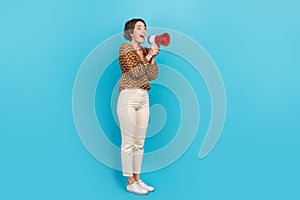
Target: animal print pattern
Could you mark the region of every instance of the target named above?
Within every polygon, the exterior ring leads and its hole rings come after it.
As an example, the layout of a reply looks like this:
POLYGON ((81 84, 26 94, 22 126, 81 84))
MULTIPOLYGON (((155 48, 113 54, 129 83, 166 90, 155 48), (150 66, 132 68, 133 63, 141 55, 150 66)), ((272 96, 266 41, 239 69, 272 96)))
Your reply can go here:
POLYGON ((131 44, 128 43, 124 44, 120 47, 119 56, 119 61, 120 67, 122 71, 122 75, 120 80, 119 83, 119 91, 126 88, 128 89, 131 88, 137 88, 149 90, 151 89, 150 82, 150 81, 155 79, 158 75, 158 67, 156 63, 154 64, 150 64, 148 60, 145 57, 148 54, 149 48, 145 47, 141 47, 144 56, 143 60, 140 56, 139 56, 134 48, 131 44))

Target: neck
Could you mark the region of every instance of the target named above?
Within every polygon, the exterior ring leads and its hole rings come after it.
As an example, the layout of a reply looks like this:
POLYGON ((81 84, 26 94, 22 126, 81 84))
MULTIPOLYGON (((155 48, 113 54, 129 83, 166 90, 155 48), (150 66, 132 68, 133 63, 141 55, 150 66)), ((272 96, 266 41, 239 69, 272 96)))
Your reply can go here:
POLYGON ((140 45, 141 44, 137 42, 132 40, 131 43, 134 48, 135 50, 136 48, 136 50, 141 48, 140 45))

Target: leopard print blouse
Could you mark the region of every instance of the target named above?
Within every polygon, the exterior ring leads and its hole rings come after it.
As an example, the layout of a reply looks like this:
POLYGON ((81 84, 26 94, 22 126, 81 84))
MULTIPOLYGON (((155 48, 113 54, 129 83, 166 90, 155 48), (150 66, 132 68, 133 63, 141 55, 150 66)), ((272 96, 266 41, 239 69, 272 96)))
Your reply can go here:
POLYGON ((149 48, 143 47, 141 47, 144 56, 143 60, 140 56, 139 56, 134 48, 131 44, 127 43, 125 43, 120 47, 119 54, 119 61, 120 67, 122 71, 122 75, 119 82, 119 91, 124 90, 122 89, 137 88, 149 90, 151 89, 151 87, 149 81, 156 79, 158 75, 158 67, 156 63, 154 64, 150 64, 148 60, 145 57, 148 54, 149 48))

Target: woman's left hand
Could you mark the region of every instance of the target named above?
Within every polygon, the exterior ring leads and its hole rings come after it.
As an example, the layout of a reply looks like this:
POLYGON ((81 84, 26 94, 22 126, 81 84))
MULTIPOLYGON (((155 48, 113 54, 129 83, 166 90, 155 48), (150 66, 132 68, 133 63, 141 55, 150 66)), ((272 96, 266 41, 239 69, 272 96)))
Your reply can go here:
POLYGON ((154 57, 159 54, 160 50, 160 46, 157 44, 153 44, 150 48, 150 49, 147 56, 146 57, 149 61, 154 57))

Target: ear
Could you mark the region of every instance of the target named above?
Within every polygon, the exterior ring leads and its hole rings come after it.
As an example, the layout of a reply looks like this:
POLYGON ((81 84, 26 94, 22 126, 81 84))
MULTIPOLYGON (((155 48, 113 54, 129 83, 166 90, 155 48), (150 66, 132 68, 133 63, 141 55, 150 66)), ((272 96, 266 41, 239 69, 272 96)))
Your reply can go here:
POLYGON ((130 41, 132 41, 133 35, 132 33, 128 35, 130 35, 130 41))

